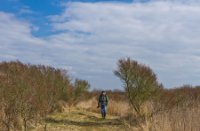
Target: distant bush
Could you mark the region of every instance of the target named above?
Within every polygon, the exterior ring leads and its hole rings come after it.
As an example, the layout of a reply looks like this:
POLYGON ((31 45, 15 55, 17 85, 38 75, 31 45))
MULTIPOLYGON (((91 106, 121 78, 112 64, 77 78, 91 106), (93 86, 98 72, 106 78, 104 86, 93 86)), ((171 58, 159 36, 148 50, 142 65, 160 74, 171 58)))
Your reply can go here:
POLYGON ((85 93, 88 92, 88 91, 90 87, 90 85, 88 81, 79 79, 76 79, 74 85, 75 90, 74 91, 76 97, 79 97, 85 93))
POLYGON ((70 97, 68 103, 69 109, 69 111, 71 107, 75 105, 80 101, 88 99, 89 95, 89 91, 88 93, 90 86, 90 85, 88 81, 80 79, 76 79, 71 88, 70 97))
POLYGON ((170 89, 164 89, 160 90, 160 96, 157 102, 161 103, 163 107, 165 110, 169 110, 175 107, 187 107, 193 105, 191 104, 196 104, 193 102, 200 102, 200 87, 193 87, 189 85, 185 85, 183 86, 170 89))

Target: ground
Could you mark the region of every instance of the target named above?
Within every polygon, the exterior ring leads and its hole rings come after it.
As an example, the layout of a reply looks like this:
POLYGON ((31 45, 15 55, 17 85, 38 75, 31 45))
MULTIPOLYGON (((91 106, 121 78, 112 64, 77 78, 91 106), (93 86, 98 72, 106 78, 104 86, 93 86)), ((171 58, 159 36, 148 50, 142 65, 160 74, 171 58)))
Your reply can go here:
MULTIPOLYGON (((128 131, 128 129, 126 125, 123 121, 118 118, 120 117, 108 115, 106 119, 102 119, 100 114, 99 113, 95 113, 83 110, 80 110, 76 109, 76 110, 60 113, 55 113, 49 116, 48 117, 46 120, 47 127, 47 131, 128 131)), ((44 126, 38 128, 34 130, 36 131, 44 130, 44 126)))

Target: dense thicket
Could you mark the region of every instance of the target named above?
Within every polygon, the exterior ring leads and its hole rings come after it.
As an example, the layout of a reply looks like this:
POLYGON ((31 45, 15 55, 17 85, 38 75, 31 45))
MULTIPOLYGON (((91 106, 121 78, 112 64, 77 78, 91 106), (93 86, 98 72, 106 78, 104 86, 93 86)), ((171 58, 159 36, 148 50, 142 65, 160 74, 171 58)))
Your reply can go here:
POLYGON ((63 100, 65 101, 69 100, 71 87, 70 84, 70 79, 66 71, 47 66, 37 65, 24 64, 18 61, 13 62, 4 62, 0 63, 0 127, 5 130, 18 129, 22 129, 20 123, 23 124, 24 131, 32 122, 39 121, 39 119, 44 118, 49 113, 54 111, 56 105, 59 100, 63 100))

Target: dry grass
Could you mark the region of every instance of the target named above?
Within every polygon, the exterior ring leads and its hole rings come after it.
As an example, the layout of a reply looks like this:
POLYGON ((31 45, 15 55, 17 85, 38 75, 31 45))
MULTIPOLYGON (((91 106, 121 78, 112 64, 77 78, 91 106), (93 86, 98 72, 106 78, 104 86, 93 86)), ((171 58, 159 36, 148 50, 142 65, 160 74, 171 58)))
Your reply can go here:
POLYGON ((164 110, 159 112, 150 117, 147 116, 152 112, 153 107, 154 106, 148 103, 144 106, 143 107, 143 112, 145 115, 145 119, 141 122, 142 121, 138 121, 138 119, 134 113, 133 111, 131 116, 130 114, 128 118, 127 116, 126 119, 129 123, 132 128, 133 131, 137 130, 146 131, 200 131, 200 103, 196 103, 192 105, 188 106, 178 106, 168 110, 164 110))
MULTIPOLYGON (((139 121, 142 123, 138 123, 137 117, 133 111, 131 111, 130 107, 127 101, 115 101, 111 98, 108 107, 108 116, 106 120, 101 119, 101 116, 97 107, 97 102, 96 98, 91 98, 93 99, 83 101, 78 103, 75 107, 71 107, 70 111, 67 109, 70 107, 65 106, 64 112, 60 113, 54 113, 48 116, 46 120, 47 126, 47 130, 52 131, 58 131, 56 130, 65 131, 72 131, 70 130, 79 131, 111 131, 109 130, 116 131, 199 131, 200 129, 199 122, 200 124, 200 103, 196 102, 189 106, 180 106, 169 110, 165 110, 158 113, 149 118, 145 117, 147 118, 143 121, 139 121)), ((154 108, 152 103, 148 102, 142 108, 142 112, 147 116, 154 108)), ((34 131, 43 131, 45 125, 41 125, 34 129, 34 131)))
MULTIPOLYGON (((115 115, 120 117, 122 122, 124 119, 124 123, 130 130, 137 131, 199 131, 200 129, 200 104, 199 102, 195 102, 195 103, 189 106, 182 106, 174 107, 173 109, 161 111, 149 118, 145 117, 147 118, 141 123, 137 122, 135 113, 131 110, 129 105, 127 101, 115 101, 111 99, 109 103, 108 110, 108 114, 115 115)), ((91 98, 93 99, 87 101, 83 101, 77 104, 78 109, 82 109, 94 112, 99 112, 99 109, 96 108, 97 104, 97 100, 95 98, 91 98)), ((147 103, 143 106, 142 111, 147 116, 151 113, 154 108, 152 103, 147 103)))
MULTIPOLYGON (((120 117, 124 117, 125 116, 130 112, 131 112, 130 107, 127 101, 117 101, 110 99, 109 102, 107 109, 108 114, 115 115, 120 117)), ((83 101, 79 102, 76 106, 77 108, 82 109, 83 109, 94 112, 99 112, 99 108, 97 108, 97 101, 95 97, 94 96, 91 100, 83 101)))
POLYGON ((157 131, 199 131, 200 129, 200 104, 189 107, 182 107, 184 108, 177 107, 169 111, 161 112, 153 117, 151 121, 150 122, 152 126, 152 130, 157 131))
MULTIPOLYGON (((118 131, 128 131, 121 121, 116 116, 112 116, 108 115, 107 119, 102 119, 99 113, 95 113, 83 110, 77 109, 73 109, 73 110, 69 112, 57 113, 52 114, 48 116, 47 120, 46 118, 47 130, 50 131, 111 131, 109 130, 118 131)), ((42 125, 35 129, 33 130, 35 131, 43 131, 44 125, 42 125)))
MULTIPOLYGON (((71 107, 71 111, 68 110, 69 107, 65 106, 63 113, 55 113, 49 117, 49 121, 47 123, 47 129, 51 131, 64 130, 62 131, 72 130, 77 131, 81 130, 86 131, 106 131, 112 128, 113 131, 118 131, 119 129, 122 131, 200 131, 200 104, 197 100, 191 104, 187 104, 175 107, 173 109, 167 110, 162 111, 154 115, 150 118, 145 117, 147 118, 140 123, 138 123, 136 114, 131 110, 129 105, 127 101, 116 101, 110 98, 108 109, 108 121, 102 121, 100 116, 99 109, 97 109, 97 101, 95 97, 91 99, 79 102, 75 107, 71 107), (114 126, 108 124, 110 123, 114 123, 114 126), (120 125, 115 125, 116 122, 120 125)), ((148 102, 142 107, 142 111, 147 117, 150 112, 151 113, 154 108, 152 103, 148 102)), ((45 125, 41 125, 33 131, 42 131, 45 125)), ((60 105, 63 105, 62 101, 60 105)))

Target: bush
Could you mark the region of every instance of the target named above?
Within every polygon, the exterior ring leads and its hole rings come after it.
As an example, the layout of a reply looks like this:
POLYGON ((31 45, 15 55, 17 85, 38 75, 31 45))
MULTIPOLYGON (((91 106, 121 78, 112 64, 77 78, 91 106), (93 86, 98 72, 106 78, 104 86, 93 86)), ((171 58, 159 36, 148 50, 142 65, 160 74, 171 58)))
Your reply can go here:
POLYGON ((90 85, 86 80, 76 79, 74 84, 75 92, 74 92, 76 97, 78 97, 82 95, 87 92, 88 92, 88 91, 90 87, 90 85))
POLYGON ((29 121, 37 120, 41 118, 45 118, 47 114, 48 114, 54 110, 54 108, 58 101, 63 100, 67 100, 69 96, 68 95, 69 91, 70 81, 69 77, 65 71, 51 67, 47 66, 24 64, 18 61, 14 62, 6 62, 0 63, 0 102, 1 104, 0 109, 1 113, 0 117, 0 121, 2 129, 7 130, 17 130, 16 124, 16 118, 21 118, 23 122, 23 126, 24 130, 28 130, 28 125, 29 121))
POLYGON ((132 60, 129 58, 125 59, 120 59, 118 62, 118 67, 116 71, 114 71, 114 74, 121 79, 124 85, 124 89, 126 90, 129 100, 132 106, 138 115, 141 115, 141 106, 148 100, 152 99, 155 95, 159 88, 159 84, 158 84, 156 76, 152 70, 147 66, 142 64, 140 64, 136 61, 132 60))

